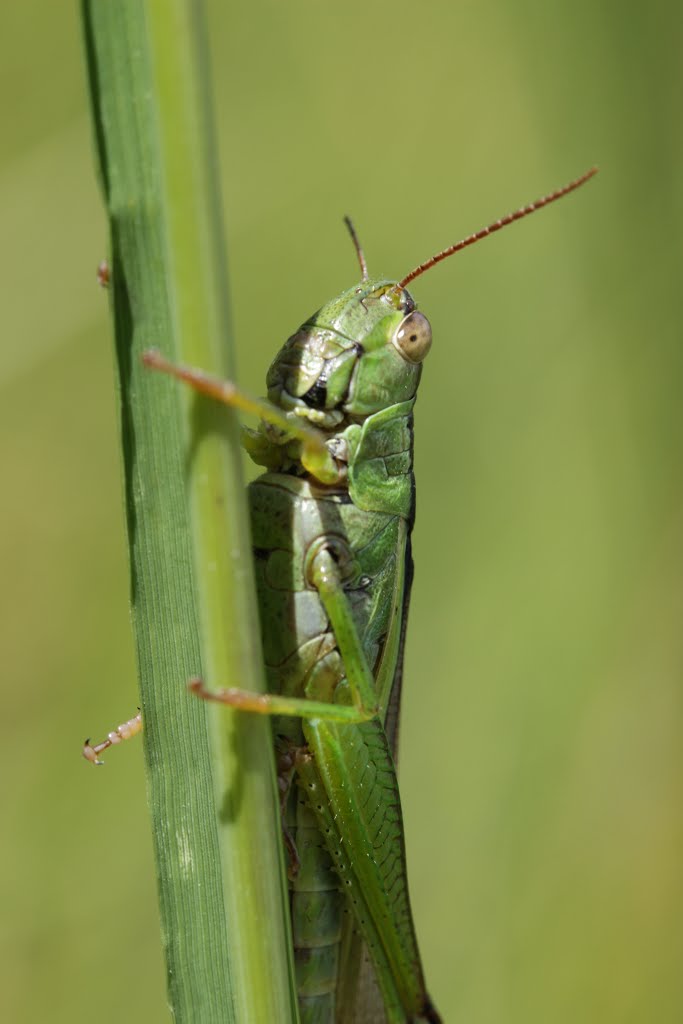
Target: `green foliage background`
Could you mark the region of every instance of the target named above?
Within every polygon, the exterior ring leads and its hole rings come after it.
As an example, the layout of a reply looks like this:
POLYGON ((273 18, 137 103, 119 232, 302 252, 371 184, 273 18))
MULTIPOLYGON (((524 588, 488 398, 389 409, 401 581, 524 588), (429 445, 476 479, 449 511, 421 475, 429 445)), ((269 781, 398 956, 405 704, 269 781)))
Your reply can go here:
MULTIPOLYGON (((407 659, 401 766, 413 896, 431 990, 447 1021, 481 1024, 678 1022, 683 1011, 682 953, 681 447, 683 145, 679 128, 683 24, 676 4, 542 3, 537 0, 413 4, 258 0, 249 6, 209 5, 240 380, 257 392, 275 348, 322 302, 354 281, 357 268, 340 216, 353 214, 373 273, 399 276, 431 252, 598 163, 602 173, 578 195, 441 266, 413 288, 435 331, 417 411, 417 567, 407 659)), ((85 734, 99 736, 135 711, 137 696, 127 608, 127 572, 107 299, 95 285, 95 266, 105 252, 105 226, 93 170, 80 33, 75 6, 28 0, 4 10, 0 57, 5 113, 0 141, 0 256, 4 344, 0 364, 1 529, 3 674, 0 1015, 11 1021, 165 1021, 164 987, 140 748, 117 749, 95 773, 78 756, 85 734)))

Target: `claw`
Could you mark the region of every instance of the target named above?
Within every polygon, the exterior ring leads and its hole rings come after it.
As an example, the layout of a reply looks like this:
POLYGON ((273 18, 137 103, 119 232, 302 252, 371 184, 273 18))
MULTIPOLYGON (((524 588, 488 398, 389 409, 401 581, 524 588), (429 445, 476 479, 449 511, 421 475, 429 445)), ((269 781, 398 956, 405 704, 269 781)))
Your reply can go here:
POLYGON ((140 732, 142 728, 142 715, 139 713, 128 721, 118 726, 116 730, 110 732, 105 740, 93 746, 90 742, 90 737, 86 740, 82 750, 82 756, 91 763, 97 766, 104 764, 98 755, 111 746, 130 738, 140 732))

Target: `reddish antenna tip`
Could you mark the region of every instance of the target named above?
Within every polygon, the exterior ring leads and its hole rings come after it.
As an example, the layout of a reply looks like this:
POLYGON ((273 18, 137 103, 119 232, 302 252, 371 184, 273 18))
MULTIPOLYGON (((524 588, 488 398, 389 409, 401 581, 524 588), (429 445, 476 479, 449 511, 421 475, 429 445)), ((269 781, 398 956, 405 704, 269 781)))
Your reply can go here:
POLYGON ((597 173, 598 168, 594 166, 578 178, 529 204, 503 217, 484 228, 451 245, 416 267, 408 274, 400 280, 396 286, 397 291, 405 288, 407 284, 443 260, 480 240, 546 206, 572 192, 581 186, 597 173))

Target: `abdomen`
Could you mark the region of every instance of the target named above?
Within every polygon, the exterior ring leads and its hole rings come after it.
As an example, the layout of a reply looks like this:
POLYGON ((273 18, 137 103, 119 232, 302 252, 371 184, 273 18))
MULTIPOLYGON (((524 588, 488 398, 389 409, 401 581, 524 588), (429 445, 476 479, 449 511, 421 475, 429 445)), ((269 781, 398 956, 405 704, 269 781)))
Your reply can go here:
MULTIPOLYGON (((338 689, 346 686, 344 666, 322 605, 306 574, 307 554, 321 543, 330 543, 343 560, 345 587, 370 666, 377 664, 388 627, 397 557, 401 557, 398 518, 385 513, 365 512, 355 507, 345 494, 316 488, 306 480, 279 474, 265 474, 249 486, 253 548, 267 688, 271 692, 328 701, 343 699, 338 689)), ((334 1021, 338 960, 344 905, 332 864, 303 792, 294 785, 288 804, 285 823, 295 843, 301 868, 291 883, 292 928, 302 1024, 327 1024, 334 1021)), ((273 720, 276 743, 299 747, 304 743, 300 719, 282 718, 273 720)))

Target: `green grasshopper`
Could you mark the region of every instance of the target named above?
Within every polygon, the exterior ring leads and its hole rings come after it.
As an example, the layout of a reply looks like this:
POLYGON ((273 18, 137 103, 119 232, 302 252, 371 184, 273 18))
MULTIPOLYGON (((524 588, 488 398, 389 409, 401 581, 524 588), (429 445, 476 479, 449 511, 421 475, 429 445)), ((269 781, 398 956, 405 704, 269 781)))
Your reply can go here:
MULTIPOLYGON (((361 282, 322 307, 284 344, 267 373, 268 400, 252 398, 235 386, 196 369, 171 364, 155 349, 144 354, 146 366, 175 376, 203 394, 261 417, 259 429, 243 431, 243 444, 254 461, 268 470, 249 486, 252 539, 268 692, 263 694, 234 689, 210 691, 199 678, 189 684, 195 695, 245 711, 274 716, 285 842, 290 866, 292 927, 301 1017, 303 1024, 385 1019, 390 1024, 441 1020, 426 991, 408 895, 402 816, 394 763, 407 611, 413 571, 410 538, 414 519, 413 410, 423 362, 432 344, 431 328, 405 286, 452 254, 571 192, 596 173, 593 168, 580 178, 438 253, 396 282, 370 279, 360 245, 347 218, 361 269, 361 282)), ((140 730, 138 715, 93 747, 87 742, 83 755, 97 764, 102 750, 140 730)))

